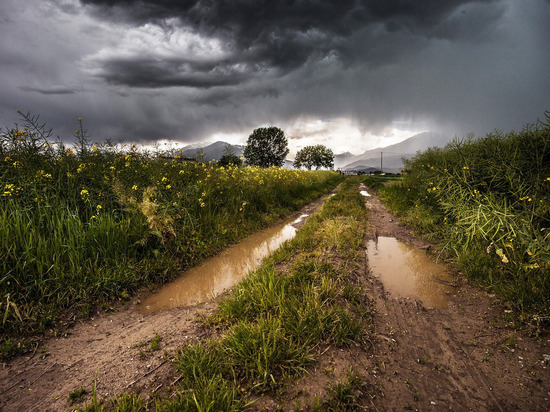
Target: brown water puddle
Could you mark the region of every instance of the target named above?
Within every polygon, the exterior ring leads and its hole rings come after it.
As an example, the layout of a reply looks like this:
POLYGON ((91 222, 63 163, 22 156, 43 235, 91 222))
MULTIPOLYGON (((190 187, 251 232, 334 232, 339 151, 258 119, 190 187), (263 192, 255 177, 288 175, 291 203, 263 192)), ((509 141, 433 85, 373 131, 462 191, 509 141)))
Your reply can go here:
POLYGON ((182 273, 180 277, 163 287, 157 292, 146 298, 137 308, 143 313, 150 313, 170 309, 198 304, 210 300, 233 286, 240 281, 251 271, 259 267, 263 259, 280 247, 282 243, 294 237, 296 233, 294 225, 309 215, 302 215, 296 220, 278 225, 253 234, 237 244, 227 249, 222 253, 207 260, 200 265, 182 273))
POLYGON ((380 279, 386 289, 392 294, 402 297, 410 297, 418 300, 428 307, 442 309, 447 308, 447 294, 452 291, 451 278, 444 265, 432 261, 426 252, 400 242, 396 239, 391 237, 379 237, 375 240, 369 240, 367 247, 367 255, 370 268, 373 274, 380 279))

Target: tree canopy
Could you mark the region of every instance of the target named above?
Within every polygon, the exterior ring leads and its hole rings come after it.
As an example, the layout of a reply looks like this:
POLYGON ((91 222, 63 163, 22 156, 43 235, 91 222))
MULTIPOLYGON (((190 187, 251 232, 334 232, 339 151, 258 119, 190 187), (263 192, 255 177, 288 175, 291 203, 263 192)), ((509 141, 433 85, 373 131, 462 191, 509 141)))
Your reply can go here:
POLYGON ((233 148, 232 150, 231 146, 227 145, 225 148, 225 152, 224 153, 218 162, 219 167, 220 166, 227 166, 231 165, 236 166, 242 166, 243 161, 240 157, 235 154, 233 148))
POLYGON ((282 167, 284 163, 285 158, 289 151, 288 146, 288 142, 282 130, 276 127, 268 127, 264 128, 258 128, 253 131, 247 140, 247 144, 244 150, 244 156, 248 165, 253 165, 263 167, 269 167, 271 166, 282 167))
POLYGON ((329 169, 333 168, 334 155, 332 150, 322 145, 316 145, 312 146, 307 146, 300 150, 296 155, 294 163, 294 167, 298 168, 303 167, 307 168, 310 171, 313 166, 317 169, 324 167, 329 169))

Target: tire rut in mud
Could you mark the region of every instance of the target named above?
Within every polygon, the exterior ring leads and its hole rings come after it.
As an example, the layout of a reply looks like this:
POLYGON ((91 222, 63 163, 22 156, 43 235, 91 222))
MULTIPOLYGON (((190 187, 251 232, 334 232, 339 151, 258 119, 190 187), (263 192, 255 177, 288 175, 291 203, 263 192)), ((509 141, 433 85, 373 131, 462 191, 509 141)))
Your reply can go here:
MULTIPOLYGON (((549 350, 548 338, 535 340, 522 333, 493 325, 495 319, 503 313, 502 308, 492 296, 468 284, 455 273, 457 286, 448 297, 448 309, 427 309, 414 299, 392 296, 367 268, 366 274, 369 279, 369 295, 376 304, 375 328, 378 334, 369 366, 372 372, 370 382, 378 391, 374 402, 381 410, 424 410, 431 409, 472 410, 546 410, 550 407, 548 387, 550 380, 548 367, 540 361, 549 350), (518 345, 513 349, 502 344, 510 335, 518 335, 518 345), (518 359, 526 359, 522 364, 518 359)), ((377 236, 393 236, 402 241, 417 246, 426 245, 425 241, 415 237, 388 212, 374 195, 366 200, 371 213, 369 233, 370 238, 377 236)))

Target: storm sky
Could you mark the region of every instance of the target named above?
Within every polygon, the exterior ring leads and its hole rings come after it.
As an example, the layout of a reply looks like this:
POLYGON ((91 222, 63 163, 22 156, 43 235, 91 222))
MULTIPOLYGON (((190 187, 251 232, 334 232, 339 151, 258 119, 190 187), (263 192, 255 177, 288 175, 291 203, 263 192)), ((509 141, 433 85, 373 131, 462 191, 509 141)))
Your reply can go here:
POLYGON ((184 144, 221 140, 243 144, 254 128, 275 125, 285 130, 292 151, 309 144, 323 143, 338 153, 349 150, 355 153, 391 144, 422 131, 433 131, 461 137, 470 132, 481 135, 493 130, 517 130, 543 116, 550 107, 550 0, 178 0, 2 0, 0 7, 0 125, 11 128, 18 119, 16 110, 37 114, 63 139, 70 142, 79 117, 84 117, 84 126, 94 140, 114 139, 147 144, 167 139, 184 144))

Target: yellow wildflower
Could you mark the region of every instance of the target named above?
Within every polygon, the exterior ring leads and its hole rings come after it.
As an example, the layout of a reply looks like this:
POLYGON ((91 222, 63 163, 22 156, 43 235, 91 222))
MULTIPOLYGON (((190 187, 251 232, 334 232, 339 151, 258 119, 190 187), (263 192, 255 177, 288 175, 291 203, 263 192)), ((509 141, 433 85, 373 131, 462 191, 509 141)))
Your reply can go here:
POLYGON ((498 248, 500 249, 496 249, 496 254, 500 257, 502 262, 505 263, 509 263, 509 261, 507 257, 504 253, 502 249, 498 248))

